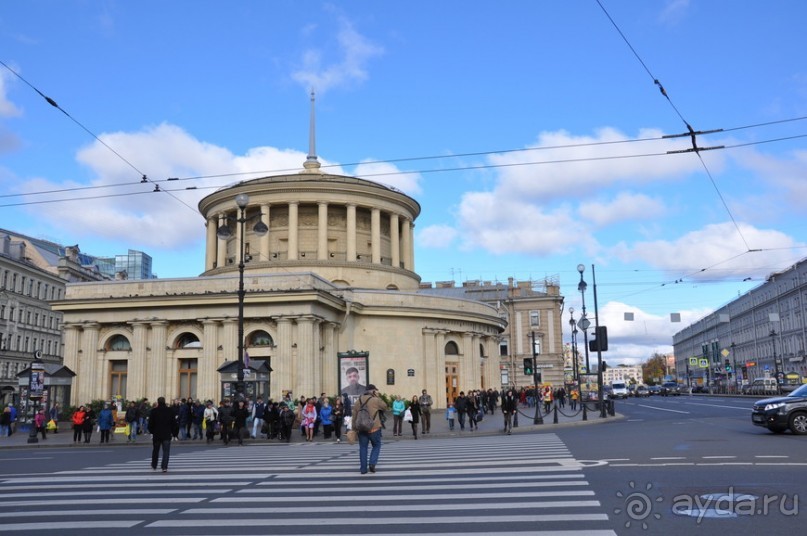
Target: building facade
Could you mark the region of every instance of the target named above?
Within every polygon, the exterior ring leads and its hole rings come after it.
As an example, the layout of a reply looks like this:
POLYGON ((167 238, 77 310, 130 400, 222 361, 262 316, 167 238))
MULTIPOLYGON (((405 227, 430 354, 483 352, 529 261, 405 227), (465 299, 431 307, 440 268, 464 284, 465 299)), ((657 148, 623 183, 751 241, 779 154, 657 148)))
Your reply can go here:
POLYGON ((67 281, 99 280, 103 277, 91 257, 81 254, 77 246, 64 247, 57 244, 0 229, 0 407, 18 401, 20 394, 18 375, 31 365, 35 351, 41 352, 43 361, 50 370, 57 370, 62 365, 62 314, 52 309, 50 302, 63 299, 67 281))
POLYGON ((807 375, 805 356, 807 329, 805 304, 807 300, 807 259, 803 259, 793 266, 783 271, 771 274, 764 283, 675 334, 673 340, 678 377, 683 381, 736 388, 738 384, 759 378, 779 376, 782 381, 799 382, 807 375))
POLYGON ((507 284, 483 281, 466 281, 458 288, 453 281, 437 282, 433 287, 431 283, 422 283, 420 287, 422 292, 435 295, 456 297, 483 302, 495 307, 500 317, 507 322, 507 327, 499 337, 498 350, 499 387, 525 387, 534 384, 534 376, 525 374, 523 364, 525 358, 537 358, 537 370, 541 373, 540 383, 558 386, 572 382, 571 369, 564 371, 565 361, 561 318, 564 298, 561 294, 557 279, 547 279, 540 281, 519 281, 509 278, 507 284))
POLYGON ((458 391, 499 386, 499 339, 507 324, 493 305, 465 298, 451 298, 421 292, 414 262, 414 223, 421 209, 416 200, 392 188, 358 178, 322 173, 317 157, 310 154, 300 173, 258 178, 224 188, 202 199, 198 207, 207 222, 205 270, 199 277, 132 281, 124 280, 68 285, 65 298, 53 306, 65 317, 65 364, 76 372, 72 403, 85 403, 93 399, 183 397, 215 400, 232 394, 238 363, 239 330, 244 336, 247 395, 279 398, 284 394, 312 396, 348 389, 350 368, 360 368, 360 384, 374 383, 381 391, 408 397, 427 389, 440 407, 458 391), (238 312, 239 270, 243 269, 243 317, 238 312), (240 193, 249 197, 243 209, 235 202, 240 193), (268 232, 255 231, 258 221, 268 232), (263 373, 267 380, 254 380, 263 373))
POLYGON ((640 384, 644 383, 642 368, 640 365, 633 366, 625 365, 619 365, 615 366, 609 366, 603 373, 603 385, 609 385, 615 381, 640 384))

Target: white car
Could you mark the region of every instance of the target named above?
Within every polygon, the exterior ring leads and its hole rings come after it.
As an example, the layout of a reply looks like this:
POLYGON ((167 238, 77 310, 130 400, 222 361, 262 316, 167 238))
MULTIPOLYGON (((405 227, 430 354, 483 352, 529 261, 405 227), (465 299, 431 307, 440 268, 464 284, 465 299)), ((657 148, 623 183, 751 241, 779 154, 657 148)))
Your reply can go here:
POLYGON ((622 382, 612 382, 611 387, 610 398, 620 398, 627 399, 629 396, 629 392, 626 383, 622 382))

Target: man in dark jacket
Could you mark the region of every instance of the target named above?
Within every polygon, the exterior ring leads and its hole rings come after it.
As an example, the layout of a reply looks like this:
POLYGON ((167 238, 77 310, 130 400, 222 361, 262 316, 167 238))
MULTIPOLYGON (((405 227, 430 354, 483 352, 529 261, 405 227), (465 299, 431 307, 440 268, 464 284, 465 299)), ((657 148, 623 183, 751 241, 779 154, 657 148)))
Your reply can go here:
POLYGON ((172 438, 178 434, 178 423, 174 413, 166 404, 164 397, 159 397, 157 407, 151 411, 149 421, 149 429, 152 435, 153 444, 152 459, 151 465, 153 470, 156 470, 160 452, 162 448, 162 460, 161 467, 163 473, 167 472, 172 438))
POLYGON ((511 388, 509 389, 501 400, 501 408, 504 419, 504 433, 511 434, 513 422, 513 417, 517 409, 518 401, 511 388))

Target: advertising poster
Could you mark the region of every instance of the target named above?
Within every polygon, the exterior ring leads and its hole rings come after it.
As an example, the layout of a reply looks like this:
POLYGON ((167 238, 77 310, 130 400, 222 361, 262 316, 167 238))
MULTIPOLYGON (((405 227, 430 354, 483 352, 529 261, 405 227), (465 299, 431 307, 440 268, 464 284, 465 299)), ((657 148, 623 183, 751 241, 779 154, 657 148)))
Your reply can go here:
POLYGON ((363 395, 369 382, 368 365, 369 352, 346 352, 338 354, 339 370, 339 386, 341 394, 347 394, 353 403, 362 393, 363 395))

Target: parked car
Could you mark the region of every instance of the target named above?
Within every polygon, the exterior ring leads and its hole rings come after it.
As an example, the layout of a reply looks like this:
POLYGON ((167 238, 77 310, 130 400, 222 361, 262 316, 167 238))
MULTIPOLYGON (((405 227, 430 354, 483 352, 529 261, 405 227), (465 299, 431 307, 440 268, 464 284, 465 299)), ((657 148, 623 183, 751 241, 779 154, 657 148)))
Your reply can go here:
POLYGON ((743 393, 753 395, 774 395, 778 393, 778 388, 776 380, 773 378, 756 378, 749 384, 743 387, 743 393))
POLYGON ((663 396, 679 396, 681 393, 681 386, 676 382, 664 382, 660 389, 660 394, 663 396))
POLYGON ((786 396, 760 400, 754 403, 752 411, 752 421, 754 425, 766 427, 773 433, 782 433, 789 428, 793 434, 802 435, 807 434, 807 385, 803 385, 786 396))
POLYGON ((634 396, 638 398, 643 397, 649 397, 651 393, 650 394, 649 388, 643 385, 638 385, 637 387, 636 385, 634 392, 634 396))
POLYGON ((661 386, 657 385, 652 385, 647 388, 648 390, 649 395, 659 395, 661 392, 661 386))

